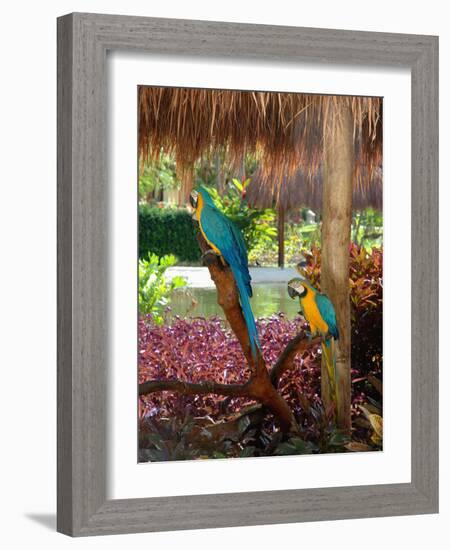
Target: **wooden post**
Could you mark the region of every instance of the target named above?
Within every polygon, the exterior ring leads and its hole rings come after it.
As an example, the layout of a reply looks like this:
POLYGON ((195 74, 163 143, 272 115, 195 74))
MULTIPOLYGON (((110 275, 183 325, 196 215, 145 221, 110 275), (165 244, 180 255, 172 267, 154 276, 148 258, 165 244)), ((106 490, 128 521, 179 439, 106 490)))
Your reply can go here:
MULTIPOLYGON (((324 159, 322 240, 321 279, 322 292, 328 295, 335 307, 340 335, 336 348, 337 358, 336 364, 337 384, 336 422, 339 428, 349 433, 351 429, 351 330, 349 287, 349 248, 351 240, 352 190, 354 155, 353 132, 353 121, 348 98, 329 98, 330 103, 324 130, 324 159)), ((326 407, 331 404, 326 367, 322 363, 322 396, 326 407)))
POLYGON ((281 205, 278 205, 277 218, 277 224, 278 246, 278 267, 284 268, 285 264, 285 250, 284 246, 285 234, 285 213, 284 209, 281 205))

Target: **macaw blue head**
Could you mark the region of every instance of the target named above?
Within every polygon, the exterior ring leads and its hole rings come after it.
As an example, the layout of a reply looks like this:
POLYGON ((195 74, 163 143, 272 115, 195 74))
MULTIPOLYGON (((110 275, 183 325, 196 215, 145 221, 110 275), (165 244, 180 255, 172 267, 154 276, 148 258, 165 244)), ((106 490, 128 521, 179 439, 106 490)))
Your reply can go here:
POLYGON ((198 205, 199 195, 205 204, 215 207, 214 201, 207 190, 202 185, 192 191, 190 195, 190 203, 193 208, 196 209, 198 205))
POLYGON ((304 298, 309 292, 316 293, 316 290, 312 286, 306 279, 297 277, 292 279, 288 283, 288 288, 287 288, 289 296, 293 299, 297 297, 304 298))

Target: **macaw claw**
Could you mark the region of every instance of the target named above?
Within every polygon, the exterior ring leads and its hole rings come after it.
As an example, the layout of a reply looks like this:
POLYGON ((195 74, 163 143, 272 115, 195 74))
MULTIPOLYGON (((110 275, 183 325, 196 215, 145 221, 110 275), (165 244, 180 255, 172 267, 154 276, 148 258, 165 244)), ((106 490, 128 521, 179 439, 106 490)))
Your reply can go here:
POLYGON ((220 254, 216 253, 213 249, 208 249, 203 253, 201 257, 202 261, 205 265, 216 262, 219 257, 220 259, 220 254))

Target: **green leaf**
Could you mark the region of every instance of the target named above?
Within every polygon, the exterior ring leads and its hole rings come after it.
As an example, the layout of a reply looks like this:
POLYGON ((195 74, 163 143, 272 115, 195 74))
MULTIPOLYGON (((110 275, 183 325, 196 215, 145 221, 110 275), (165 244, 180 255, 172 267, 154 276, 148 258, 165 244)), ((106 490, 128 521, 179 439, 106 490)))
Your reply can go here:
POLYGON ((255 446, 249 446, 245 447, 240 451, 239 456, 241 458, 250 457, 254 456, 254 455, 256 448, 255 446))
POLYGON ((216 459, 220 459, 227 458, 225 454, 221 452, 215 451, 212 456, 212 458, 216 459))
POLYGON ((295 446, 290 444, 291 443, 283 442, 278 445, 275 451, 276 456, 277 455, 291 455, 296 454, 296 450, 295 446))
POLYGON ((300 438, 296 437, 292 437, 289 441, 294 447, 298 455, 299 454, 309 454, 311 453, 311 449, 307 442, 306 442, 300 438))
POLYGON ((147 437, 148 441, 149 441, 159 450, 163 450, 164 448, 164 443, 160 435, 158 434, 148 434, 147 437))
POLYGON ((238 428, 240 433, 242 433, 247 429, 251 422, 249 417, 250 416, 246 415, 240 418, 238 422, 238 428))
POLYGON ((241 182, 236 178, 233 178, 232 181, 235 187, 241 192, 243 191, 243 186, 241 182))
POLYGON ((337 432, 333 432, 328 442, 330 446, 343 446, 349 442, 350 440, 349 436, 346 435, 342 433, 335 431, 337 432))
POLYGON ((142 453, 147 460, 152 461, 158 461, 158 462, 167 460, 166 459, 166 455, 163 451, 151 449, 145 449, 140 452, 142 453))

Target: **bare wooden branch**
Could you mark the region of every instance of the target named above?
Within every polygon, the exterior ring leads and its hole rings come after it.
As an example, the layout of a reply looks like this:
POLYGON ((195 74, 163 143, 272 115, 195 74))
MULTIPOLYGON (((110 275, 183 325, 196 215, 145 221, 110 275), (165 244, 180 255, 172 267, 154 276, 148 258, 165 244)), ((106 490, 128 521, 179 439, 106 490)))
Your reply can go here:
POLYGON ((321 337, 319 337, 312 339, 307 338, 304 332, 301 332, 288 343, 270 372, 270 378, 273 385, 276 388, 283 373, 292 368, 296 355, 321 344, 321 337))
POLYGON ((234 278, 230 268, 224 264, 218 256, 213 254, 205 254, 211 249, 199 231, 198 236, 197 235, 200 248, 203 253, 204 263, 208 267, 211 278, 215 284, 217 291, 217 299, 218 303, 223 309, 225 316, 240 344, 246 359, 252 372, 255 373, 257 366, 252 354, 249 337, 239 300, 239 295, 234 278))

